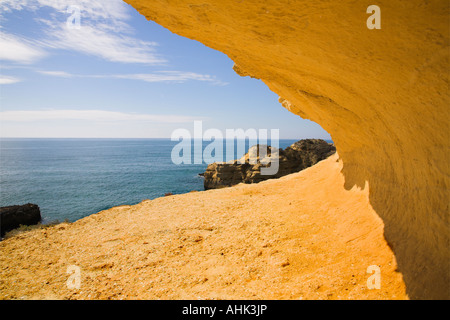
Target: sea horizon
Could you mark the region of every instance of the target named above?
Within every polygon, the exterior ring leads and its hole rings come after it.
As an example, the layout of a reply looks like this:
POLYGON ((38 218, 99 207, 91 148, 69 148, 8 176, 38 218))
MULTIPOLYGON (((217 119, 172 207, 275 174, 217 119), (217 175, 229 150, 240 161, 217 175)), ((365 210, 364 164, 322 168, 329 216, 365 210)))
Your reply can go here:
MULTIPOLYGON (((134 205, 148 199, 153 199, 164 196, 166 193, 181 194, 193 191, 204 191, 203 178, 198 175, 206 170, 207 163, 176 165, 171 161, 172 148, 180 142, 166 138, 0 138, 0 207, 32 203, 40 206, 43 223, 67 220, 71 222, 110 208, 123 205, 134 205)), ((279 139, 279 147, 283 149, 300 139, 279 139)), ((233 159, 239 159, 243 154, 238 154, 236 142, 233 159)), ((211 141, 202 140, 202 151, 211 141)), ((245 154, 250 146, 248 139, 246 139, 245 154)), ((192 156, 195 151, 192 144, 192 156)), ((201 139, 190 139, 194 142, 201 139)), ((229 140, 224 139, 224 145, 229 140)))
MULTIPOLYGON (((171 137, 165 138, 167 137, 155 138, 144 138, 136 137, 138 138, 116 137, 118 138, 110 137, 101 137, 95 138, 97 137, 0 137, 0 140, 18 140, 22 139, 31 140, 171 140, 171 137)), ((308 139, 320 139, 332 143, 332 139, 318 138, 281 138, 278 140, 294 140, 296 141, 308 139)), ((190 140, 201 140, 205 141, 204 139, 192 138, 190 140)), ((223 140, 232 140, 232 139, 228 139, 224 137, 223 140)), ((242 139, 233 139, 235 140, 244 140, 242 139)), ((249 139, 244 139, 247 140, 249 139)))

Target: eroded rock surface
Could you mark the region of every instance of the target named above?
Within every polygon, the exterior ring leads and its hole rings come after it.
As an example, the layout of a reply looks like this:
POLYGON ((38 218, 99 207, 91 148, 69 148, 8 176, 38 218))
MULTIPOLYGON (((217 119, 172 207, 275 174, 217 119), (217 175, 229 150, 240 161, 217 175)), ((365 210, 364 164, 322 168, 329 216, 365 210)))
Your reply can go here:
POLYGON ((334 145, 320 139, 305 139, 296 142, 285 149, 278 149, 268 146, 256 145, 250 148, 248 152, 241 159, 230 162, 218 162, 210 164, 203 174, 205 190, 229 187, 241 183, 257 183, 264 180, 281 177, 291 173, 297 172, 311 166, 335 153, 336 150, 334 145), (278 161, 278 170, 276 174, 267 175, 261 173, 261 168, 270 167, 274 161, 278 161), (261 153, 259 148, 266 148, 265 153, 266 157, 260 158, 261 153))

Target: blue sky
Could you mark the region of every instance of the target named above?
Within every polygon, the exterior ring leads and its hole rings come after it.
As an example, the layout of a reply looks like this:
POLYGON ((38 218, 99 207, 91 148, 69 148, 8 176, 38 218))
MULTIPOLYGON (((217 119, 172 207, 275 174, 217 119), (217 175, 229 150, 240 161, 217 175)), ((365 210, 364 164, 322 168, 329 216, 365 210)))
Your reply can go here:
POLYGON ((153 22, 148 21, 128 5, 118 0, 1 0, 0 8, 0 137, 40 137, 157 138, 169 137, 176 128, 185 128, 193 132, 193 120, 202 120, 204 129, 217 128, 225 133, 225 129, 280 129, 280 138, 315 138, 330 139, 330 135, 318 125, 290 113, 279 104, 277 95, 269 90, 261 81, 237 75, 232 69, 233 63, 228 57, 197 42, 176 35, 153 22))

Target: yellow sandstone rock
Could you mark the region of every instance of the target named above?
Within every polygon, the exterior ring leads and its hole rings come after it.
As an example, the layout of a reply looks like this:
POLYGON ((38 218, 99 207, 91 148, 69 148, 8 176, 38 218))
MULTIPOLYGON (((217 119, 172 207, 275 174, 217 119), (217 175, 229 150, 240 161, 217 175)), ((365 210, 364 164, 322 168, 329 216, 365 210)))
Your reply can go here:
POLYGON ((450 298, 449 263, 450 259, 449 236, 449 78, 449 2, 445 0, 420 1, 376 0, 381 12, 381 29, 368 29, 366 8, 375 3, 364 1, 308 1, 304 0, 276 1, 243 0, 239 1, 209 0, 125 0, 143 15, 178 34, 201 42, 228 55, 236 64, 235 69, 238 74, 261 79, 269 88, 280 96, 280 102, 293 113, 318 123, 331 134, 344 165, 345 188, 370 186, 370 203, 385 225, 385 237, 392 246, 410 298, 450 298))

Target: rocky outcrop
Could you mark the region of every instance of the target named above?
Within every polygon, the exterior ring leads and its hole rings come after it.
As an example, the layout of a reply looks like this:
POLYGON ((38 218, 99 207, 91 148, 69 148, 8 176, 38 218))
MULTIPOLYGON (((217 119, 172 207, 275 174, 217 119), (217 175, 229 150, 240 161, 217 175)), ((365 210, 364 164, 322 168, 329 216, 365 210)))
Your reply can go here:
POLYGON ((350 0, 334 1, 310 1, 306 0, 274 1, 153 0, 125 0, 145 16, 175 33, 201 42, 207 46, 224 53, 236 63, 235 70, 238 74, 259 79, 280 96, 280 101, 285 108, 295 114, 318 123, 331 135, 344 166, 345 188, 370 188, 370 203, 385 224, 385 236, 394 250, 399 269, 403 274, 410 298, 450 298, 450 252, 449 195, 450 177, 449 154, 450 56, 449 1, 437 0, 424 1, 420 0, 401 1, 377 0, 375 4, 380 8, 381 29, 369 29, 366 22, 372 14, 365 12, 371 3, 350 0))
POLYGON ((9 231, 17 228, 21 225, 33 225, 39 223, 41 220, 40 207, 39 209, 38 205, 28 203, 30 204, 18 205, 3 207, 0 208, 0 221, 1 237, 5 236, 5 233, 9 231))
POLYGON ((204 190, 228 187, 241 183, 257 183, 264 180, 281 177, 304 169, 311 166, 335 153, 336 150, 334 145, 319 139, 304 139, 296 142, 285 149, 278 149, 264 145, 256 145, 250 148, 249 150, 241 159, 230 162, 218 162, 210 164, 202 175, 204 178, 204 190), (279 163, 277 174, 267 175, 261 174, 261 168, 270 167, 272 162, 277 159, 279 163), (260 158, 260 148, 266 148, 266 157, 260 158), (251 159, 254 159, 256 163, 252 163, 251 159))

